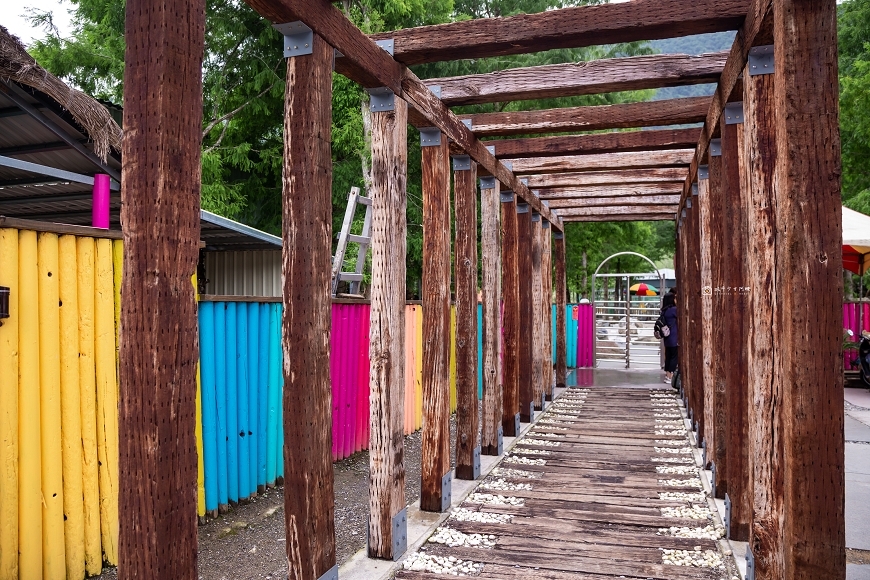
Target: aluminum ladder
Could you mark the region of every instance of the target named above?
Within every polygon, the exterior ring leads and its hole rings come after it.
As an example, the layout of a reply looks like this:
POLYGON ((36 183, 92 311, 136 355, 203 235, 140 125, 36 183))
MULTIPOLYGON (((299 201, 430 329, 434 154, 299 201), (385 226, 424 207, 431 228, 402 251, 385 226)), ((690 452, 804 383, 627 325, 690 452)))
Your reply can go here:
POLYGON ((340 282, 345 281, 350 284, 349 295, 359 296, 367 254, 371 243, 372 203, 370 198, 361 196, 359 187, 352 187, 350 193, 348 202, 333 261, 332 272, 332 297, 337 296, 340 282), (357 243, 359 248, 354 272, 342 271, 348 243, 357 243), (351 229, 358 204, 366 206, 363 228, 360 235, 351 234, 351 229))

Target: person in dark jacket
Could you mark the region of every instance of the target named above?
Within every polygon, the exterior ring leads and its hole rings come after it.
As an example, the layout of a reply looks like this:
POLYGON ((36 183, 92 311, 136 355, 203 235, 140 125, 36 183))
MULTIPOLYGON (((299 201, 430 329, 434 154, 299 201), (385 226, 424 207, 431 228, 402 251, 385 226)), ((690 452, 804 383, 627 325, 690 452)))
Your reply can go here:
POLYGON ((663 298, 661 313, 670 331, 670 335, 664 338, 665 354, 665 359, 664 368, 666 376, 665 383, 671 383, 672 377, 677 368, 678 356, 678 345, 677 309, 675 303, 676 293, 668 293, 663 298))

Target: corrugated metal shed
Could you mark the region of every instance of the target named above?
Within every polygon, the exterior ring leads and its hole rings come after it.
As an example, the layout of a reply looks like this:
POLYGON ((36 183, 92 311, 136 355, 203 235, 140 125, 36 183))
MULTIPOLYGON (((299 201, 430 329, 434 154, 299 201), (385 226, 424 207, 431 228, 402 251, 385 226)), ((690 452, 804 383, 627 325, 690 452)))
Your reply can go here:
POLYGON ((206 282, 205 293, 213 295, 271 297, 280 297, 282 293, 282 274, 281 249, 271 250, 209 252, 205 253, 206 282))

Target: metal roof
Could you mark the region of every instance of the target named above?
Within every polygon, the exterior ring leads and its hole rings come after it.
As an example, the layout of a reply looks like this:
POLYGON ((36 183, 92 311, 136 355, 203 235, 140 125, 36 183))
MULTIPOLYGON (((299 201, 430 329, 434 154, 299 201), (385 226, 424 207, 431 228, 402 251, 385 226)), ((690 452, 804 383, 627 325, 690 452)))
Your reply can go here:
MULTIPOLYGON (((113 151, 104 164, 98 165, 93 155, 87 156, 67 142, 71 140, 81 145, 90 153, 94 150, 88 137, 68 112, 55 101, 39 91, 0 79, 0 192, 0 215, 15 218, 87 226, 91 225, 91 207, 92 185, 63 178, 63 174, 45 175, 24 169, 29 162, 91 179, 98 173, 109 173, 119 177, 121 170, 120 152, 113 151)), ((244 250, 281 248, 281 239, 242 224, 203 210, 201 214, 201 238, 207 250, 244 250)), ((111 192, 110 215, 110 230, 120 230, 120 192, 115 181, 111 192)), ((104 103, 116 119, 120 116, 120 108, 104 103)))

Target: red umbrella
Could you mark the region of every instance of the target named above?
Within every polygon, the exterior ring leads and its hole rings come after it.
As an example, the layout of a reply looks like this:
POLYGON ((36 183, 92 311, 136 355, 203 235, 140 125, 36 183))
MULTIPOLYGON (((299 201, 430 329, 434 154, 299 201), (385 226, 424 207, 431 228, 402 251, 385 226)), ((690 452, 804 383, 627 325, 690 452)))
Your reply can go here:
POLYGON ((638 283, 630 287, 630 293, 640 296, 655 296, 658 294, 658 290, 652 286, 648 285, 644 283, 638 283))

